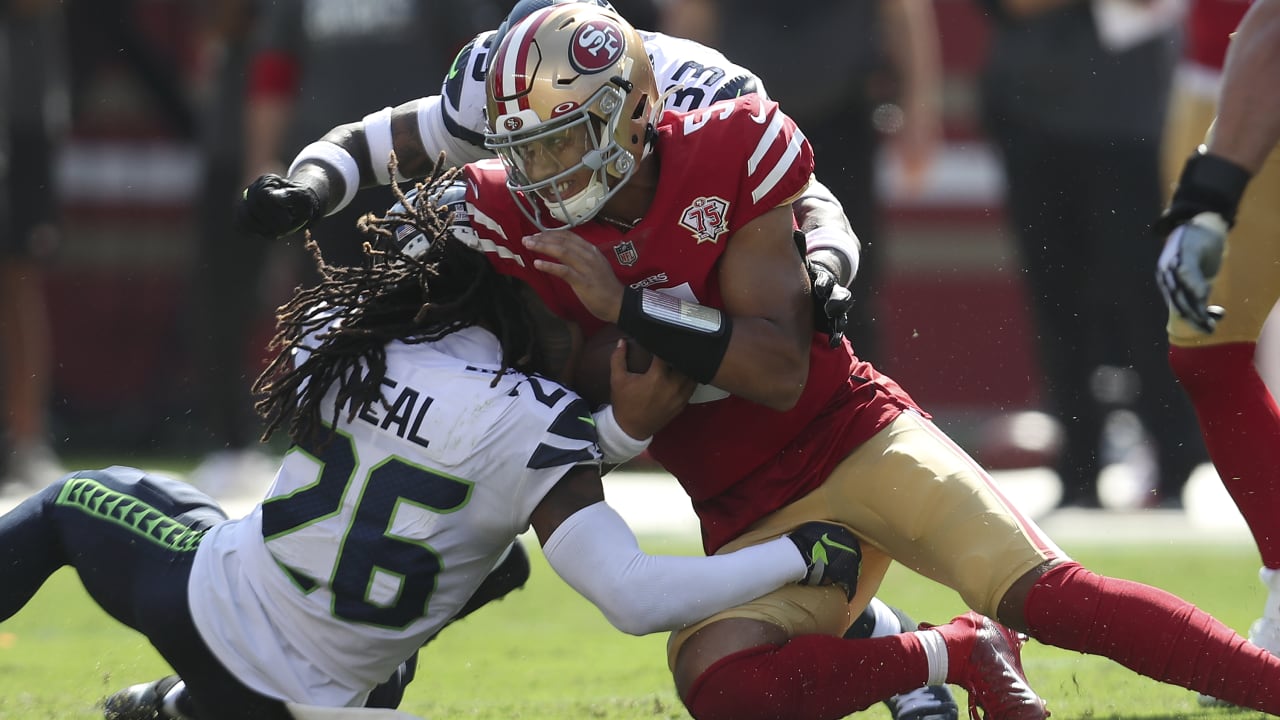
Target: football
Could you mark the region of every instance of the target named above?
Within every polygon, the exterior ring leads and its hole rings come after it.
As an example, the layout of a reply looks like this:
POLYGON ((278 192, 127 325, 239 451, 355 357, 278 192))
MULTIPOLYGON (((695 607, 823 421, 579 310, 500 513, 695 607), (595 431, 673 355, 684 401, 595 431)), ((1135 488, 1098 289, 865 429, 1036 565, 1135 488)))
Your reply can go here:
MULTIPOLYGON (((591 404, 597 406, 609 402, 610 394, 610 372, 611 356, 619 338, 627 338, 615 325, 610 324, 605 326, 593 336, 585 341, 579 358, 574 379, 574 389, 591 404)), ((652 361, 652 355, 628 338, 627 367, 630 372, 643 373, 647 371, 652 361)))

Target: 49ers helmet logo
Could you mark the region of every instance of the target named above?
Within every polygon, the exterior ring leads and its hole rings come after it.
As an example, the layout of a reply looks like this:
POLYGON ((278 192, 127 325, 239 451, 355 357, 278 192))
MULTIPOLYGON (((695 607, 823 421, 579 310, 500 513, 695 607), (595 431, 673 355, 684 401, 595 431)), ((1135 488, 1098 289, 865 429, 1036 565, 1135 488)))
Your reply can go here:
POLYGON ((584 23, 573 34, 570 50, 570 63, 579 72, 585 74, 595 74, 613 66, 625 52, 625 39, 619 27, 607 19, 595 19, 584 23))

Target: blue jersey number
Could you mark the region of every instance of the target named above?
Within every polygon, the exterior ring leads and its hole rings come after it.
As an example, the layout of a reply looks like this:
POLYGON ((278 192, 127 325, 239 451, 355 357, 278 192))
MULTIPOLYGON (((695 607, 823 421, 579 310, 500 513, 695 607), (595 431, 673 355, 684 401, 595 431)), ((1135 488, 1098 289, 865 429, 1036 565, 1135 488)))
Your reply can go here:
MULTIPOLYGON (((394 534, 390 522, 405 503, 439 513, 450 513, 464 507, 470 499, 472 484, 392 456, 368 471, 365 482, 357 484, 360 491, 350 525, 345 532, 329 584, 334 597, 332 613, 343 620, 401 629, 426 614, 427 605, 441 567, 439 555, 428 544, 394 534), (392 604, 372 603, 368 592, 378 574, 397 577, 400 587, 392 604)), ((352 491, 357 455, 352 437, 335 430, 322 447, 313 443, 300 443, 297 449, 309 454, 322 465, 316 481, 288 495, 271 498, 263 503, 263 536, 269 541, 339 514, 344 497, 352 491)), ((293 569, 285 568, 303 591, 313 590, 317 582, 293 569)))

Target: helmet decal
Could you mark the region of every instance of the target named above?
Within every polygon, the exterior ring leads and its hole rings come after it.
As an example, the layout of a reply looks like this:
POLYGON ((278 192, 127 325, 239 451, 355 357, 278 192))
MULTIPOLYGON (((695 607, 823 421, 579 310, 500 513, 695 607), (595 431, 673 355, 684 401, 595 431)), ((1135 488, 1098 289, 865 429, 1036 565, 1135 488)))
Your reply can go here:
POLYGON ((624 53, 626 42, 621 29, 607 18, 599 18, 581 24, 574 33, 571 44, 569 60, 573 68, 584 74, 595 74, 613 66, 624 53))
POLYGON ((511 38, 495 50, 495 55, 490 71, 492 92, 495 98, 502 102, 503 113, 515 112, 528 106, 523 99, 530 89, 530 79, 538 64, 538 50, 536 46, 535 33, 549 15, 549 8, 538 12, 512 29, 511 38))
MULTIPOLYGON (((551 117, 557 117, 563 115, 576 109, 579 107, 579 103, 575 101, 566 101, 553 108, 551 112, 551 117)), ((519 128, 508 128, 514 130, 519 128)))

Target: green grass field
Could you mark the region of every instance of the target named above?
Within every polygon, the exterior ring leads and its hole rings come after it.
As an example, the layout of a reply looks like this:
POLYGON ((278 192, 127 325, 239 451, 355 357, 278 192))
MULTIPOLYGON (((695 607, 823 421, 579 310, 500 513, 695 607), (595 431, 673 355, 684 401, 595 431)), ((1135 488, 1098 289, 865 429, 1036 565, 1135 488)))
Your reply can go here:
MULTIPOLYGON (((613 630, 597 610, 559 581, 535 550, 534 575, 525 589, 452 627, 424 651, 418 677, 402 709, 431 719, 529 720, 689 718, 672 690, 665 664, 665 635, 634 638, 613 630)), ((73 574, 62 570, 22 612, 0 625, 0 720, 100 718, 98 704, 105 695, 128 684, 161 676, 167 668, 141 636, 116 624, 86 598, 73 574)), ((1107 548, 1097 545, 1064 548, 1096 571, 1155 584, 1188 598, 1237 629, 1248 627, 1262 603, 1255 550, 1240 544, 1200 546, 1180 544, 1107 548)), ((1193 693, 1142 678, 1106 660, 1078 655, 1032 643, 1023 651, 1028 674, 1037 690, 1049 700, 1054 720, 1099 719, 1245 718, 1257 714, 1198 708, 1193 693)), ((881 596, 924 620, 943 622, 963 610, 954 594, 895 567, 881 596)), ((696 555, 697 549, 690 541, 646 538, 647 550, 696 555)), ((881 704, 857 716, 881 720, 890 716, 881 704)))

